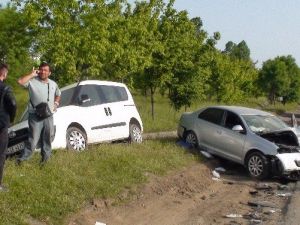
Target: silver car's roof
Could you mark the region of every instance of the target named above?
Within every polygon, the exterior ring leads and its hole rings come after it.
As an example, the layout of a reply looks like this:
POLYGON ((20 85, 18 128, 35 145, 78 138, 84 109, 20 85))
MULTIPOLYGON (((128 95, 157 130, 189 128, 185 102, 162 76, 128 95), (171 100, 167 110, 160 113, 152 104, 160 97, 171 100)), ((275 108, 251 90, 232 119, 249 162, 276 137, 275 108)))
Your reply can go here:
POLYGON ((250 108, 239 106, 212 106, 207 108, 218 108, 234 112, 235 113, 241 115, 258 115, 271 116, 275 116, 272 114, 261 110, 250 108))

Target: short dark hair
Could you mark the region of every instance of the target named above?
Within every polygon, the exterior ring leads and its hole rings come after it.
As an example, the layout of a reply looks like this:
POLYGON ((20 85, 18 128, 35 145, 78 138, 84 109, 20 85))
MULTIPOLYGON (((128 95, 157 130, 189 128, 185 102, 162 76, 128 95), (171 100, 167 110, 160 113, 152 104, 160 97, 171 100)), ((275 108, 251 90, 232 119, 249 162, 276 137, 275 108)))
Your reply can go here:
POLYGON ((50 67, 49 63, 46 62, 42 62, 39 67, 40 68, 44 67, 48 67, 49 69, 49 71, 51 71, 51 67, 50 67))
POLYGON ((8 71, 8 65, 4 63, 0 63, 0 74, 2 74, 5 70, 8 71))
POLYGON ((0 63, 0 70, 4 69, 8 70, 8 65, 4 63, 0 63))

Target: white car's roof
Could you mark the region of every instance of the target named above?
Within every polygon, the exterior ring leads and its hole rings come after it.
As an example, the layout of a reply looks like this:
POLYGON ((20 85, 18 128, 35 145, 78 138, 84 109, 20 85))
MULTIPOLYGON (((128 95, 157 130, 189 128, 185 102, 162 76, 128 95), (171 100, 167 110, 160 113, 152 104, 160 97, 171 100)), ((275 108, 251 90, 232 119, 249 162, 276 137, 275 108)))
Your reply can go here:
POLYGON ((252 108, 250 108, 239 106, 213 106, 210 108, 219 108, 234 112, 235 113, 241 115, 259 115, 270 116, 274 116, 273 114, 260 110, 252 108))
MULTIPOLYGON (((85 85, 95 84, 98 85, 104 85, 119 86, 126 87, 126 85, 122 83, 109 81, 93 80, 83 80, 82 82, 81 80, 79 84, 80 86, 85 85)), ((61 89, 62 91, 70 88, 75 87, 78 85, 78 81, 77 83, 74 83, 66 86, 61 89)))

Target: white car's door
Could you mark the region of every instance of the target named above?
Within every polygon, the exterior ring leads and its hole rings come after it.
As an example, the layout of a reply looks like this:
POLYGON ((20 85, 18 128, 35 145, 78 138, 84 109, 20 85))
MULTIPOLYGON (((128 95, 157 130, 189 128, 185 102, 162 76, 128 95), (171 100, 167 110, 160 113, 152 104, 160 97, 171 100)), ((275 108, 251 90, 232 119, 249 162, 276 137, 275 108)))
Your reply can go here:
POLYGON ((97 85, 81 85, 76 98, 75 99, 75 105, 79 108, 73 111, 77 114, 76 118, 81 118, 80 120, 83 125, 87 127, 88 143, 93 143, 105 141, 108 141, 112 139, 112 128, 109 124, 113 124, 113 120, 110 115, 108 107, 103 101, 100 97, 101 97, 97 91, 97 85))
POLYGON ((129 127, 128 123, 130 114, 126 108, 126 104, 128 100, 128 96, 126 91, 124 87, 109 85, 97 85, 96 88, 101 100, 104 111, 107 118, 101 126, 100 129, 105 129, 104 132, 108 133, 110 140, 122 139, 129 136, 129 127))

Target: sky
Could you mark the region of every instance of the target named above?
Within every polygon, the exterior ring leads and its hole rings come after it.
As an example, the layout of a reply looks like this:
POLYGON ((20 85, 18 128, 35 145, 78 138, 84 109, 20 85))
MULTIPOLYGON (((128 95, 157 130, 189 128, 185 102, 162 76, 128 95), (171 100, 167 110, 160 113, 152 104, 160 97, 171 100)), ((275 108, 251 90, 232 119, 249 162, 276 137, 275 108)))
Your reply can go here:
MULTIPOLYGON (((247 42, 253 61, 258 61, 258 66, 261 66, 263 62, 269 59, 273 59, 277 56, 282 56, 291 55, 296 59, 296 63, 300 66, 300 0, 175 0, 175 8, 178 10, 186 10, 190 18, 197 17, 201 17, 203 24, 203 29, 208 32, 209 36, 213 36, 213 33, 217 31, 221 33, 221 40, 218 41, 217 48, 223 50, 227 41, 232 41, 237 44, 243 40, 247 42)), ((0 3, 5 4, 9 0, 0 0, 0 3)), ((134 0, 129 0, 129 2, 134 2, 134 0)))
POLYGON ((258 61, 258 65, 262 65, 263 62, 269 59, 274 59, 276 56, 291 55, 296 59, 296 62, 300 67, 300 0, 175 0, 175 8, 179 10, 186 10, 189 14, 190 18, 197 17, 201 17, 203 24, 203 28, 212 36, 214 32, 219 31, 221 35, 221 39, 216 46, 223 51, 227 42, 232 41, 237 44, 243 40, 246 42, 250 50, 251 57, 254 61, 258 61))

